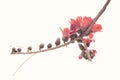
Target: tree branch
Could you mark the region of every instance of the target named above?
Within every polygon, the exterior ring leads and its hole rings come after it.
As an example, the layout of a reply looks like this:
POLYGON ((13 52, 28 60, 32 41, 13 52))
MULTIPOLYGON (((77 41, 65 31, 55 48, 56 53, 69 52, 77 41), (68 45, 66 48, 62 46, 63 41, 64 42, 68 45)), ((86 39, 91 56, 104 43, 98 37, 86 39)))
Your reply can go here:
POLYGON ((107 0, 107 1, 99 12, 94 19, 91 24, 89 28, 85 31, 84 35, 88 34, 91 30, 96 21, 97 21, 102 14, 106 9, 106 8, 110 2, 112 0, 107 0))
MULTIPOLYGON (((35 53, 29 57, 21 64, 13 75, 17 74, 16 73, 25 62, 27 61, 37 53, 44 52, 57 49, 65 46, 70 44, 74 41, 79 40, 77 39, 82 39, 83 35, 84 36, 90 32, 92 28, 95 23, 103 13, 106 9, 106 8, 110 2, 112 0, 107 0, 103 7, 102 8, 93 20, 89 28, 86 30, 82 36, 82 37, 79 37, 78 37, 71 41, 65 43, 61 45, 59 45, 55 47, 42 50, 38 51, 28 52, 22 52, 10 53, 13 54, 30 54, 35 53)), ((87 51, 88 60, 91 61, 90 54, 89 56, 89 51, 87 51)), ((85 44, 84 43, 84 45, 85 45, 85 44)), ((86 46, 86 48, 87 48, 87 47, 86 46)))
MULTIPOLYGON (((91 27, 87 27, 89 28, 84 32, 83 36, 87 34, 91 31, 92 28, 95 23, 106 9, 106 8, 110 2, 112 0, 107 0, 107 1, 103 7, 96 16, 93 20, 90 26, 91 27)), ((67 45, 68 45, 74 41, 75 41, 83 37, 78 37, 73 40, 63 44, 55 47, 42 50, 38 51, 30 52, 18 52, 15 54, 28 54, 37 53, 44 52, 56 49, 63 47, 67 45)))

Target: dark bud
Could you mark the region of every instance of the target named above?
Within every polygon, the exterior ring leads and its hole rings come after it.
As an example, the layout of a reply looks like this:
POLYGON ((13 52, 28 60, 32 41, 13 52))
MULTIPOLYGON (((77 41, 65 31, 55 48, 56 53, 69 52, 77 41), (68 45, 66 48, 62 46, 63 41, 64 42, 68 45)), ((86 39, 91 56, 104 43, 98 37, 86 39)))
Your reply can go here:
POLYGON ((52 44, 50 42, 47 46, 47 48, 51 48, 52 46, 52 44))
POLYGON ((43 43, 39 45, 39 50, 43 48, 44 48, 44 44, 43 43))
POLYGON ((12 50, 11 54, 15 54, 17 52, 16 48, 12 48, 12 50))
POLYGON ((86 43, 86 46, 89 47, 90 45, 90 43, 86 43))
POLYGON ((81 33, 83 33, 81 29, 80 29, 76 32, 80 35, 79 36, 83 34, 81 33))
POLYGON ((92 51, 90 51, 90 56, 92 60, 94 57, 94 55, 92 51))
POLYGON ((56 47, 57 46, 60 45, 60 38, 57 38, 55 42, 56 47))
POLYGON ((21 48, 18 48, 17 51, 20 52, 22 51, 21 48))
POLYGON ((32 47, 30 45, 28 48, 28 52, 32 50, 32 47))
POLYGON ((69 38, 67 37, 62 37, 62 39, 64 43, 68 41, 69 38))
POLYGON ((78 44, 78 45, 81 50, 85 50, 85 48, 82 44, 78 44))
POLYGON ((83 42, 82 41, 81 39, 77 39, 78 44, 79 42, 83 42))
POLYGON ((76 37, 77 39, 77 34, 72 34, 70 35, 71 41, 75 39, 76 37))
POLYGON ((86 53, 84 52, 82 56, 86 59, 88 59, 88 57, 86 53))

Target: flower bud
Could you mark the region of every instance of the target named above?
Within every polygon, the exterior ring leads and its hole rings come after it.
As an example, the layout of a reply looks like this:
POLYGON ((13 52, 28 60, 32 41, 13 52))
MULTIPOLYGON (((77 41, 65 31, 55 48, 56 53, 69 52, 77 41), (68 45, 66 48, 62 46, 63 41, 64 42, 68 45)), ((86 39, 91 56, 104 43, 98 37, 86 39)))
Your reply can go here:
POLYGON ((86 59, 88 59, 87 52, 86 54, 85 50, 82 56, 86 59))
POLYGON ((80 28, 77 32, 79 35, 80 36, 81 36, 83 32, 82 31, 80 28))
POLYGON ((42 42, 39 46, 39 50, 42 50, 40 49, 44 48, 44 44, 42 42))
POLYGON ((71 41, 75 39, 76 37, 77 39, 77 34, 72 34, 70 35, 71 41))
POLYGON ((89 47, 90 45, 90 43, 86 43, 86 46, 89 47))
POLYGON ((91 59, 95 58, 94 57, 93 53, 91 51, 90 54, 91 59))
POLYGON ((51 48, 52 46, 52 44, 50 42, 47 46, 47 48, 51 48))
POLYGON ((82 41, 81 39, 77 39, 78 44, 79 42, 83 42, 82 41))
POLYGON ((60 38, 57 38, 55 42, 56 47, 57 46, 60 45, 61 41, 60 43, 60 38))
POLYGON ((22 50, 23 49, 19 48, 18 47, 17 52, 21 52, 22 50))
POLYGON ((30 45, 28 48, 28 52, 32 50, 32 47, 30 45))
POLYGON ((85 48, 82 44, 78 44, 78 45, 81 50, 85 50, 85 48))
POLYGON ((67 37, 62 37, 62 39, 64 43, 68 41, 69 38, 67 37))
POLYGON ((96 50, 89 50, 90 56, 92 60, 94 58, 96 54, 96 50))
POLYGON ((16 48, 12 48, 12 50, 11 54, 15 54, 17 52, 16 48))
POLYGON ((81 53, 78 57, 80 59, 84 58, 83 57, 81 53))

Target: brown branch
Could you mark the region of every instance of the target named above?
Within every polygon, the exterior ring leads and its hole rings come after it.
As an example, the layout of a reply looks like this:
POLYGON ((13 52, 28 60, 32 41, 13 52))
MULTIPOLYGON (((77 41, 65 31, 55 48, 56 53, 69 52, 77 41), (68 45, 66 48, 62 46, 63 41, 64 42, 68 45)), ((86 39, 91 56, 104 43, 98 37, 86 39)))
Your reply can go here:
POLYGON ((106 9, 106 8, 110 2, 112 0, 107 0, 107 1, 99 12, 94 19, 91 24, 89 28, 85 31, 84 35, 88 34, 91 30, 96 21, 97 21, 102 14, 106 9))
MULTIPOLYGON (((85 32, 83 35, 83 36, 89 33, 91 30, 93 26, 98 19, 106 9, 106 8, 111 0, 107 0, 107 1, 103 7, 96 16, 93 20, 90 26, 85 32)), ((68 45, 74 41, 75 41, 80 38, 82 37, 77 37, 77 38, 73 40, 58 46, 51 48, 38 51, 30 52, 18 52, 15 54, 26 54, 37 53, 44 52, 52 50, 63 47, 67 45, 68 45)))
MULTIPOLYGON (((102 14, 106 10, 106 8, 110 2, 111 0, 107 0, 107 1, 99 12, 93 20, 90 26, 88 27, 88 29, 83 33, 82 37, 86 35, 89 34, 90 31, 90 32, 93 26, 102 14)), ((89 51, 86 49, 87 50, 87 56, 88 56, 88 59, 89 61, 92 61, 90 55, 89 55, 89 51)), ((86 44, 84 44, 86 46, 86 44)), ((87 48, 87 47, 86 47, 87 48)))
POLYGON ((10 53, 13 54, 30 54, 37 53, 44 52, 57 49, 68 45, 71 43, 72 43, 77 40, 81 38, 79 37, 78 37, 73 40, 65 43, 61 45, 60 45, 50 48, 42 50, 30 52, 20 52, 10 53))
MULTIPOLYGON (((112 0, 107 0, 103 7, 102 8, 93 20, 90 26, 85 32, 82 36, 82 37, 78 37, 73 40, 58 46, 51 48, 38 51, 30 52, 18 52, 14 54, 30 54, 35 53, 32 55, 23 62, 18 68, 14 74, 15 75, 18 70, 19 70, 21 66, 33 56, 37 53, 44 52, 56 49, 63 47, 67 45, 68 45, 74 41, 79 40, 77 39, 82 39, 83 36, 87 34, 91 31, 92 28, 95 23, 106 9, 106 8, 110 2, 112 0)), ((87 51, 88 60, 91 61, 90 54, 89 56, 89 51, 87 51)), ((86 45, 85 43, 84 45, 86 45)), ((86 46, 86 48, 87 48, 87 47, 86 46)), ((12 54, 13 54, 13 53, 12 52, 12 54)))

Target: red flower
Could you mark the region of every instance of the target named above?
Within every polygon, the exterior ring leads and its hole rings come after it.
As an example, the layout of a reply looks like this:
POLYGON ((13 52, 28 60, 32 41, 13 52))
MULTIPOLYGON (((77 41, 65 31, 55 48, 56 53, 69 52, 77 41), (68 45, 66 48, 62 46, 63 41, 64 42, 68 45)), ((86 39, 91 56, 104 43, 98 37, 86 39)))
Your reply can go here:
POLYGON ((82 40, 86 43, 91 43, 93 41, 91 40, 92 39, 86 38, 82 40))
POLYGON ((91 33, 88 35, 90 39, 92 39, 94 35, 91 33))
POLYGON ((85 42, 85 43, 87 47, 89 47, 91 42, 95 40, 88 39, 90 38, 86 38, 82 40, 85 42))
POLYGON ((76 20, 72 19, 69 21, 71 25, 70 28, 70 30, 79 30, 81 25, 82 17, 77 17, 77 19, 76 20))
POLYGON ((70 36, 70 32, 69 28, 64 28, 63 31, 60 27, 61 32, 62 30, 63 37, 65 37, 69 38, 70 36))
POLYGON ((81 16, 78 16, 75 21, 75 19, 72 19, 69 21, 71 25, 70 26, 70 32, 72 33, 76 33, 79 29, 80 31, 80 28, 84 30, 88 27, 89 27, 89 26, 93 20, 92 21, 91 17, 86 17, 86 16, 82 18, 81 16))
POLYGON ((93 20, 92 21, 91 17, 85 17, 87 16, 83 17, 82 21, 82 25, 80 26, 84 27, 88 27, 91 23, 93 20))
POLYGON ((93 33, 98 32, 102 30, 102 26, 99 24, 94 24, 93 29, 92 27, 92 32, 95 32, 93 33))

